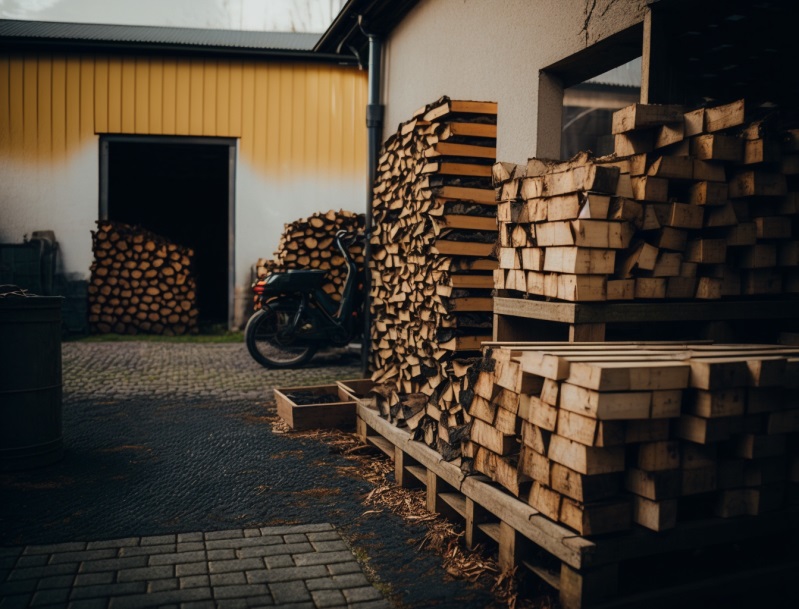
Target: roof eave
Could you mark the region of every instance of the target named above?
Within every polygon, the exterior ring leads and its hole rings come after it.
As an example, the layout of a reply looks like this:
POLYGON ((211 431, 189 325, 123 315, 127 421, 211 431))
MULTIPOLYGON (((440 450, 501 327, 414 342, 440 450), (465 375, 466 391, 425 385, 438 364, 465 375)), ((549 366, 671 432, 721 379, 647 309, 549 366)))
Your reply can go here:
POLYGON ((347 65, 357 65, 356 58, 352 56, 306 50, 275 49, 250 47, 246 48, 208 45, 189 45, 161 43, 126 42, 76 39, 61 39, 30 37, 0 38, 0 48, 8 50, 25 50, 30 49, 73 52, 99 52, 132 54, 139 53, 153 54, 162 53, 196 56, 219 56, 249 58, 266 58, 342 64, 347 65))

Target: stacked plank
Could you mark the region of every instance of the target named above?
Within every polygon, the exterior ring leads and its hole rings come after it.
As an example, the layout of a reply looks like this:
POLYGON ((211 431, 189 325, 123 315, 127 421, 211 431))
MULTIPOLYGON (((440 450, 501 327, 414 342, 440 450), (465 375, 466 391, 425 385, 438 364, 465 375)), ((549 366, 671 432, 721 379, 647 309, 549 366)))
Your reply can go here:
POLYGON ((462 453, 474 454, 474 470, 486 475, 548 517, 586 536, 630 529, 632 522, 658 532, 675 526, 679 517, 756 515, 784 506, 787 482, 797 481, 795 449, 799 422, 799 349, 775 346, 650 343, 533 343, 488 347, 473 382, 474 398, 466 407, 472 419, 471 437, 462 453))
MULTIPOLYGON (((326 271, 326 280, 322 288, 333 300, 340 301, 341 295, 347 272, 346 262, 336 246, 334 237, 338 230, 344 230, 350 233, 363 233, 364 215, 344 210, 323 212, 318 212, 308 217, 286 224, 273 259, 259 259, 256 265, 257 280, 262 280, 272 272, 284 272, 291 269, 318 269, 326 271)), ((363 269, 363 244, 355 243, 349 247, 349 252, 359 269, 363 269)))
POLYGON ((197 328, 196 284, 192 270, 193 250, 170 242, 164 238, 140 227, 109 221, 99 221, 97 230, 92 232, 94 259, 91 268, 91 277, 88 289, 90 330, 97 333, 180 335, 195 332, 197 328))
POLYGON ((374 382, 389 385, 398 398, 387 398, 395 408, 400 397, 420 393, 430 397, 431 409, 418 421, 433 446, 440 437, 446 443, 446 428, 466 424, 457 403, 458 372, 466 369, 454 363, 458 358, 479 353, 481 342, 491 337, 493 271, 497 265, 493 252, 496 240, 496 201, 490 178, 495 157, 496 103, 459 101, 444 98, 417 111, 385 144, 379 160, 373 194, 373 217, 371 281, 372 342, 371 361, 374 382))
POLYGON ((635 104, 614 113, 615 155, 595 159, 585 152, 565 164, 531 159, 523 170, 506 172, 500 188, 500 270, 496 274, 496 288, 571 301, 591 301, 678 298, 716 299, 727 296, 791 293, 799 292, 799 242, 795 220, 799 210, 799 131, 782 129, 778 114, 747 124, 744 100, 730 104, 685 112, 683 107, 635 104), (620 171, 615 182, 607 171, 613 169, 620 171))

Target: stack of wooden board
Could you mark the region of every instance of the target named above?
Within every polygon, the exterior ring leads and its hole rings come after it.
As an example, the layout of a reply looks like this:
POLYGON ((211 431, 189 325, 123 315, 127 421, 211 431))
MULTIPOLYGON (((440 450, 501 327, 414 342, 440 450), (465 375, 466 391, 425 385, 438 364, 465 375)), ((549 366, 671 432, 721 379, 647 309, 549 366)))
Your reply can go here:
POLYGON ((453 361, 470 353, 478 355, 482 341, 491 337, 493 272, 497 265, 493 252, 496 240, 496 202, 491 183, 491 169, 495 160, 496 104, 491 102, 457 101, 443 98, 417 111, 385 144, 379 160, 374 188, 371 276, 372 347, 371 356, 372 380, 387 387, 387 404, 396 408, 401 398, 418 393, 433 397, 434 415, 422 421, 431 445, 436 445, 439 418, 453 416, 453 423, 460 426, 466 421, 458 414, 455 387, 459 382, 453 361))
MULTIPOLYGON (((326 280, 323 289, 334 301, 339 301, 346 277, 347 269, 344 259, 337 247, 334 238, 337 231, 344 230, 350 233, 363 233, 364 215, 344 210, 320 212, 285 225, 273 260, 259 259, 256 265, 256 275, 258 280, 262 280, 272 272, 283 272, 290 269, 318 269, 326 271, 326 280)), ((363 243, 357 242, 349 247, 349 251, 360 270, 363 266, 363 243)))
POLYGON ((767 345, 731 345, 656 343, 520 343, 487 347, 483 359, 470 373, 472 397, 465 405, 473 419, 471 433, 462 450, 464 457, 473 456, 473 469, 488 476, 546 516, 588 536, 628 529, 633 522, 656 531, 674 527, 680 517, 756 515, 784 505, 787 480, 798 481, 794 451, 799 430, 799 349, 767 345))
POLYGON ((111 221, 99 221, 97 230, 92 232, 94 260, 91 266, 91 279, 88 288, 89 310, 88 320, 91 331, 96 333, 181 335, 197 331, 196 283, 193 268, 194 250, 173 243, 161 236, 139 227, 111 221))
POLYGON ((799 210, 799 131, 782 129, 778 115, 748 123, 743 99, 731 104, 685 112, 683 107, 635 104, 614 113, 615 155, 594 159, 586 152, 563 164, 532 159, 523 167, 495 171, 499 188, 500 268, 495 274, 495 288, 570 301, 591 301, 649 299, 717 299, 721 297, 799 292, 799 242, 795 219, 799 210))

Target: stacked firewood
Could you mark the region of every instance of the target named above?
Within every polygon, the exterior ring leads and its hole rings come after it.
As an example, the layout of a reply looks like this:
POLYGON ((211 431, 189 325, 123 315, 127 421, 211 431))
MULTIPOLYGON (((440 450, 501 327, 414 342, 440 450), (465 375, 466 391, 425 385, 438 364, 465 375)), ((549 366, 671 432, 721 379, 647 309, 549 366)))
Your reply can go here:
MULTIPOLYGON (((256 265, 257 280, 261 280, 273 272, 282 272, 292 269, 317 269, 326 271, 327 280, 322 288, 334 301, 339 301, 347 272, 345 260, 335 244, 335 235, 340 229, 352 233, 363 233, 364 215, 344 210, 324 212, 317 212, 307 218, 300 219, 285 225, 277 249, 274 253, 274 259, 259 259, 256 265)), ((357 242, 349 247, 349 252, 359 269, 363 269, 363 243, 357 242)))
POLYGON ((466 407, 473 419, 470 439, 464 442, 463 454, 474 454, 473 470, 485 474, 549 518, 588 536, 629 529, 634 523, 656 531, 674 528, 679 518, 757 515, 785 505, 787 485, 799 483, 799 458, 792 453, 799 428, 798 389, 799 349, 768 345, 729 345, 657 343, 587 343, 581 344, 519 343, 488 347, 472 379, 473 397, 466 407))
POLYGON ((457 394, 465 368, 455 362, 460 358, 479 354, 481 342, 491 337, 493 272, 497 264, 493 253, 496 240, 496 201, 490 178, 495 157, 496 103, 459 101, 443 98, 417 111, 385 144, 379 160, 373 198, 373 220, 371 282, 372 331, 371 362, 374 382, 385 385, 386 416, 419 432, 430 445, 448 444, 448 429, 464 426, 463 414, 457 402, 457 394))
POLYGON ((591 301, 679 298, 717 299, 721 297, 799 292, 799 240, 795 222, 799 209, 799 131, 783 129, 777 114, 747 124, 744 100, 731 104, 685 112, 682 107, 635 104, 614 113, 615 155, 595 159, 585 152, 565 163, 531 159, 524 168, 504 164, 499 169, 501 181, 499 270, 495 274, 495 288, 570 301, 591 301))
POLYGON ((89 322, 91 331, 98 333, 180 335, 195 332, 197 328, 196 284, 192 269, 193 250, 170 242, 163 237, 139 227, 111 221, 99 221, 97 230, 92 232, 94 258, 88 290, 89 304, 89 322))

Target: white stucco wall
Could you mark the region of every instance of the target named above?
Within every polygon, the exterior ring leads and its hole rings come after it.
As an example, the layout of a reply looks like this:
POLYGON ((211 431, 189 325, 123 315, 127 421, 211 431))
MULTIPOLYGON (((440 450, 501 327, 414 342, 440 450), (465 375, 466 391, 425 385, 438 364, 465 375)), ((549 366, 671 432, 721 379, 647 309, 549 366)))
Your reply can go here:
MULTIPOLYGON (((443 95, 456 99, 495 101, 499 103, 498 130, 498 160, 520 162, 537 154, 538 124, 539 71, 546 67, 643 20, 647 0, 422 0, 391 33, 386 43, 384 100, 386 104, 385 136, 395 132, 399 123, 408 119, 415 110, 443 95)), ((557 109, 549 107, 542 128, 560 129, 557 109)))

